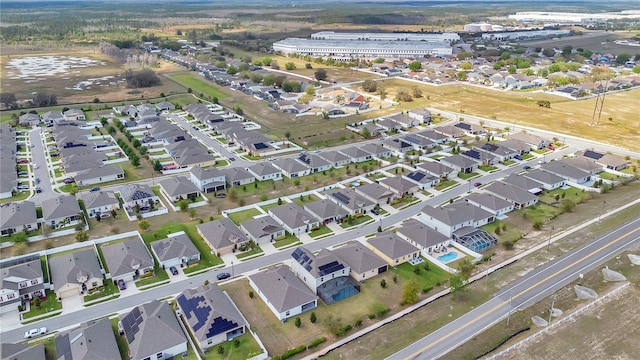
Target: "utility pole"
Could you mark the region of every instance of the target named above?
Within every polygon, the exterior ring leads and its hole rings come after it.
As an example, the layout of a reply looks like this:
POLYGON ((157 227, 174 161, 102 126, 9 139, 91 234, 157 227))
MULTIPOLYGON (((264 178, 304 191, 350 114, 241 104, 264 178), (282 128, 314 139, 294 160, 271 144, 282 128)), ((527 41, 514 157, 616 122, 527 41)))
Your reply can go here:
POLYGON ((512 310, 512 306, 513 290, 510 291, 509 308, 507 322, 506 326, 509 327, 511 311, 512 310))
POLYGON ((554 294, 552 299, 552 303, 551 304, 549 317, 548 324, 549 325, 551 324, 551 320, 554 306, 557 294, 554 294))
POLYGON ((551 250, 550 249, 550 245, 553 229, 554 231, 554 226, 552 226, 550 230, 548 241, 547 251, 551 250))

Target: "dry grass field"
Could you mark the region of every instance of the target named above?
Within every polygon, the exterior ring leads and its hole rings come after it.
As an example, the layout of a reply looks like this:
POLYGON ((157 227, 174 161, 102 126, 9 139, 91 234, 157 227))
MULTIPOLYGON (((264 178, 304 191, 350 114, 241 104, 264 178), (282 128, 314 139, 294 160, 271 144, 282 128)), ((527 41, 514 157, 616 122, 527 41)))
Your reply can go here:
POLYGON ((593 52, 620 54, 620 53, 637 54, 639 49, 636 47, 615 44, 614 41, 627 38, 631 38, 635 36, 637 32, 629 31, 603 32, 600 31, 596 32, 587 32, 582 35, 573 36, 556 39, 529 41, 522 42, 523 46, 536 47, 556 47, 561 49, 566 46, 571 46, 575 49, 580 48, 587 49, 593 52))

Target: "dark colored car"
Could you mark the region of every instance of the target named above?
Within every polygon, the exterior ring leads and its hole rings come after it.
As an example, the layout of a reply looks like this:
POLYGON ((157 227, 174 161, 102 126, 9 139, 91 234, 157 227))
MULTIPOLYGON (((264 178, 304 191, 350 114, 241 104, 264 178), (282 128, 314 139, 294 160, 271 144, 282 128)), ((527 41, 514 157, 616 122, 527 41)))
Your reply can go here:
POLYGON ((514 158, 515 159, 520 161, 523 160, 521 156, 517 155, 515 155, 514 158))
POLYGON ((173 275, 178 275, 178 271, 176 267, 175 266, 171 266, 169 269, 173 275))
POLYGON ((94 187, 90 189, 90 192, 95 192, 100 190, 100 188, 98 187, 94 187))
POLYGON ((36 184, 40 184, 40 179, 38 178, 36 178, 35 181, 36 184))
POLYGON ((532 166, 527 165, 523 166, 524 171, 525 170, 528 170, 532 168, 530 167, 532 166))
POLYGON ((42 191, 42 189, 38 187, 37 189, 36 187, 36 193, 41 193, 42 191))
POLYGON ((224 193, 218 193, 214 196, 216 196, 216 198, 225 198, 226 196, 226 194, 224 193))
POLYGON ((63 180, 64 184, 70 184, 75 183, 75 180, 72 178, 66 178, 63 180))
POLYGON ((371 211, 372 213, 376 215, 380 215, 380 213, 378 209, 377 208, 373 208, 371 211))
POLYGON ((237 160, 233 157, 229 158, 229 160, 233 162, 233 161, 237 160))
POLYGON ((217 275, 217 277, 218 280, 223 280, 228 278, 231 277, 231 274, 224 272, 217 275))
POLYGON ((477 187, 481 186, 481 183, 480 182, 477 182, 473 184, 475 186, 473 187, 477 187))
POLYGON ((120 290, 124 290, 126 289, 126 285, 123 279, 119 279, 121 280, 118 280, 118 286, 120 290))

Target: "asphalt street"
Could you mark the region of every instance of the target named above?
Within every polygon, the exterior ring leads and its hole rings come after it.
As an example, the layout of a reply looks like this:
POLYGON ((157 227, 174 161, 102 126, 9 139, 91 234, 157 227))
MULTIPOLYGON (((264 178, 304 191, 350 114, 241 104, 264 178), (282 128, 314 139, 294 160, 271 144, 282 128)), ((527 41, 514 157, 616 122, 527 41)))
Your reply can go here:
POLYGON ((439 358, 482 332, 489 327, 508 317, 509 313, 525 308, 552 294, 560 288, 577 279, 582 274, 596 267, 640 240, 640 216, 626 224, 584 245, 572 250, 522 277, 499 291, 492 299, 391 356, 386 359, 418 359, 422 360, 439 358))

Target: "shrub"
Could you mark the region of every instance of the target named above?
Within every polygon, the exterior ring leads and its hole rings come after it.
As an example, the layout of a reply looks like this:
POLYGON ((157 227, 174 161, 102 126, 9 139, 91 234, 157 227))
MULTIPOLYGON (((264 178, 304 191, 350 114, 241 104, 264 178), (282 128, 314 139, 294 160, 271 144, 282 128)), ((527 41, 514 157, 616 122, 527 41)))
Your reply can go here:
POLYGON ((380 281, 380 285, 382 288, 386 288, 387 284, 385 279, 383 279, 380 281))
POLYGON ((310 316, 310 322, 312 323, 316 323, 317 319, 315 312, 312 312, 310 316))
POLYGON ((240 346, 240 340, 236 338, 235 340, 234 338, 233 344, 235 348, 239 348, 240 346))
POLYGON ((507 250, 513 250, 514 246, 514 242, 512 241, 506 241, 502 242, 503 247, 507 250))
POLYGON ((300 317, 296 317, 294 324, 297 328, 300 328, 301 324, 301 320, 300 317))
POLYGON ((371 321, 373 319, 377 316, 374 314, 369 314, 368 317, 371 321))
POLYGON ((306 350, 306 346, 305 345, 301 345, 297 347, 296 348, 287 350, 287 351, 280 356, 280 359, 283 360, 287 359, 293 356, 306 350))
POLYGON ((540 220, 536 220, 533 224, 534 225, 532 225, 535 230, 540 230, 542 227, 544 223, 540 220))
POLYGON ((356 326, 354 327, 359 327, 361 326, 363 321, 361 320, 363 319, 357 319, 354 325, 356 326))
POLYGON ((326 337, 321 337, 316 339, 308 345, 308 348, 314 348, 326 341, 326 337))
POLYGON ((422 289, 423 294, 424 293, 427 293, 434 288, 432 287, 434 286, 428 286, 430 287, 426 287, 422 289))

